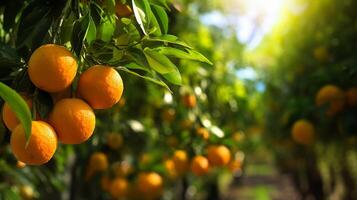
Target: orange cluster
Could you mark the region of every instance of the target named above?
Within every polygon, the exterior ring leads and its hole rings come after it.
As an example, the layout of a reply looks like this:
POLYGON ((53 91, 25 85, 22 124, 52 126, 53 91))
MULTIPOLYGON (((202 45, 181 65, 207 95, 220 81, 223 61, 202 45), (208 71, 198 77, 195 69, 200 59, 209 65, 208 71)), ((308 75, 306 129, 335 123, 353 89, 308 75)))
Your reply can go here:
MULTIPOLYGON (((97 65, 90 67, 79 76, 77 91, 77 97, 72 97, 72 84, 77 74, 78 67, 77 60, 69 50, 62 46, 51 44, 46 44, 35 50, 31 56, 28 65, 28 73, 31 81, 37 88, 49 93, 52 97, 54 102, 54 106, 47 119, 41 119, 37 115, 36 120, 32 122, 32 129, 31 136, 27 145, 24 129, 7 103, 4 105, 2 114, 4 122, 7 128, 12 131, 11 140, 11 146, 16 158, 23 163, 33 165, 40 165, 49 161, 55 153, 57 146, 57 140, 64 144, 79 144, 84 142, 90 138, 94 131, 96 118, 93 109, 107 109, 118 103, 121 98, 123 91, 123 83, 121 77, 117 71, 109 66, 97 65)), ((30 108, 32 110, 32 101, 29 95, 22 95, 30 108)))

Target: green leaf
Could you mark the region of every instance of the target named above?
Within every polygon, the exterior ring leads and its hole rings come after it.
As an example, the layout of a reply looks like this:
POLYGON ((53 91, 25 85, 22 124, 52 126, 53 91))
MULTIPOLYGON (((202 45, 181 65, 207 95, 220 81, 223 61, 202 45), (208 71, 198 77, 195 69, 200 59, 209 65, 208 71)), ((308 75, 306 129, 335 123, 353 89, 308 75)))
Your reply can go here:
POLYGON ((171 47, 158 47, 153 50, 155 50, 162 54, 169 56, 175 57, 179 58, 184 59, 194 60, 204 62, 212 65, 212 62, 211 62, 204 56, 198 52, 194 50, 190 49, 183 50, 171 47))
POLYGON ((22 63, 20 58, 17 53, 15 49, 9 46, 5 45, 0 45, 0 78, 6 77, 10 77, 9 76, 12 71, 15 71, 25 63, 22 63))
POLYGON ((77 56, 81 56, 80 55, 83 45, 83 43, 86 37, 89 27, 90 20, 88 14, 79 19, 79 20, 75 22, 73 29, 71 43, 75 53, 76 53, 77 56))
POLYGON ((167 3, 167 0, 151 0, 150 3, 152 5, 160 6, 166 8, 167 10, 171 10, 170 9, 167 3))
POLYGON ((9 31, 15 24, 15 20, 17 15, 22 8, 24 1, 20 0, 13 0, 11 1, 7 1, 4 9, 3 18, 3 27, 5 31, 9 31))
POLYGON ((0 83, 0 95, 9 105, 12 110, 20 121, 24 128, 27 142, 28 142, 31 134, 31 129, 32 119, 30 110, 27 104, 24 100, 17 92, 1 82, 0 83))
POLYGON ((110 14, 115 14, 115 0, 104 0, 104 3, 103 4, 105 8, 109 13, 110 14))
POLYGON ((86 37, 86 41, 87 41, 89 45, 96 39, 96 26, 94 22, 94 21, 90 15, 89 17, 89 24, 88 31, 86 37))
POLYGON ((115 23, 115 19, 113 17, 109 16, 103 19, 105 20, 101 23, 101 24, 98 31, 98 38, 106 42, 109 42, 112 38, 114 34, 116 25, 115 23))
POLYGON ((158 37, 145 38, 145 41, 152 42, 160 42, 169 44, 173 44, 181 46, 186 48, 193 49, 189 45, 184 42, 179 40, 178 37, 174 36, 175 35, 165 34, 167 35, 163 35, 158 37))
POLYGON ((169 20, 166 12, 163 8, 159 6, 153 5, 152 7, 152 11, 155 16, 160 29, 163 34, 167 34, 168 30, 168 24, 169 20))
POLYGON ((176 70, 172 72, 164 74, 162 74, 163 77, 170 82, 176 85, 181 85, 182 83, 182 78, 180 73, 178 69, 176 67, 176 70))
POLYGON ((117 69, 131 74, 139 77, 144 79, 161 86, 165 88, 171 92, 170 88, 162 81, 161 80, 155 79, 151 77, 141 75, 124 67, 118 67, 117 69))
POLYGON ((145 48, 144 51, 145 56, 151 68, 161 74, 165 74, 168 73, 173 72, 177 69, 176 67, 166 56, 159 53, 149 48, 145 48))
POLYGON ((136 5, 136 1, 134 0, 132 0, 132 3, 134 15, 136 20, 144 34, 147 35, 145 28, 144 22, 145 23, 147 22, 145 17, 146 17, 144 12, 141 8, 136 5))

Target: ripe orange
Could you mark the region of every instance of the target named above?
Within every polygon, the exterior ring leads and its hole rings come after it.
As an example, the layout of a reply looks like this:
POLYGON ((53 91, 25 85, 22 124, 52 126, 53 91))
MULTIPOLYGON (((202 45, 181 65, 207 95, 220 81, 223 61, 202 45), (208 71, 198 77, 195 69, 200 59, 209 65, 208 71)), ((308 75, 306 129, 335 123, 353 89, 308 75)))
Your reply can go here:
POLYGON ((339 87, 332 85, 326 85, 320 89, 317 94, 315 99, 317 107, 318 106, 322 106, 327 104, 328 108, 326 113, 329 117, 337 113, 343 109, 345 98, 344 93, 339 87))
POLYGON ((112 168, 115 175, 115 176, 120 177, 126 177, 133 172, 133 166, 129 163, 125 161, 121 162, 117 162, 113 163, 112 168))
MULTIPOLYGON (((2 112, 2 117, 5 125, 9 130, 13 130, 16 126, 20 124, 20 122, 18 118, 17 118, 15 114, 11 109, 8 103, 6 102, 5 101, 2 112)), ((31 111, 32 107, 32 99, 27 97, 23 96, 24 99, 28 105, 31 111)))
POLYGON ((208 140, 210 135, 209 131, 205 128, 203 127, 199 127, 196 131, 197 135, 201 137, 205 140, 208 140))
POLYGON ((223 166, 228 164, 231 158, 231 154, 229 149, 225 146, 223 145, 215 146, 217 145, 212 145, 208 147, 208 155, 207 155, 210 165, 215 166, 223 166))
POLYGON ((174 166, 176 170, 178 175, 183 175, 188 170, 189 166, 189 160, 188 156, 186 152, 182 150, 176 150, 174 153, 172 160, 173 160, 174 166))
POLYGON ((195 95, 191 94, 187 94, 183 96, 182 99, 184 105, 188 108, 192 108, 196 107, 196 99, 195 95))
POLYGON ((130 6, 128 5, 123 4, 119 1, 116 1, 115 10, 117 16, 120 17, 127 17, 131 15, 132 15, 133 12, 130 6))
POLYGON ((355 88, 350 88, 346 93, 347 101, 348 105, 353 106, 357 106, 357 87, 353 87, 355 88))
POLYGON ((314 142, 315 132, 314 126, 308 121, 303 119, 300 119, 294 123, 291 131, 292 137, 294 141, 300 144, 309 145, 313 143, 314 142))
POLYGON ((108 133, 106 136, 106 140, 107 140, 106 142, 110 149, 116 150, 120 148, 121 147, 123 143, 123 139, 121 135, 117 133, 108 133))
POLYGON ((191 170, 195 175, 200 176, 207 174, 209 170, 209 162, 207 158, 203 156, 195 156, 191 162, 191 170))
POLYGON ((172 159, 168 159, 164 161, 164 165, 167 173, 170 178, 174 179, 178 176, 176 170, 174 162, 172 159))
POLYGON ((26 141, 25 132, 22 124, 18 125, 13 131, 11 137, 11 142, 10 140, 12 150, 16 158, 20 161, 29 165, 40 165, 46 163, 51 159, 55 152, 57 147, 57 138, 56 134, 54 130, 50 125, 45 122, 41 121, 32 121, 32 127, 31 136, 29 140, 28 146, 26 148, 26 141))
POLYGON ((229 170, 233 173, 234 173, 238 172, 242 170, 242 164, 240 160, 235 160, 237 159, 233 160, 228 164, 228 166, 229 170))
POLYGON ((316 47, 313 52, 314 58, 319 61, 321 62, 325 62, 329 60, 330 55, 327 49, 325 48, 327 47, 319 46, 321 47, 316 47))
POLYGON ((65 47, 53 44, 47 44, 40 47, 34 51, 30 58, 28 65, 28 71, 30 79, 36 87, 48 92, 57 92, 65 89, 71 84, 75 77, 78 68, 76 60, 70 51, 68 51, 65 47))
POLYGON ((171 122, 175 119, 176 113, 176 111, 172 108, 167 108, 169 109, 164 109, 161 114, 162 119, 167 122, 171 122))
POLYGON ((111 107, 117 103, 120 99, 122 95, 123 91, 123 83, 121 77, 118 72, 111 67, 99 65, 96 65, 91 67, 82 74, 79 79, 77 92, 80 96, 87 101, 90 106, 95 109, 106 109, 111 107))
POLYGON ((86 174, 86 177, 85 177, 87 180, 91 178, 95 173, 105 171, 108 167, 108 160, 107 155, 101 152, 95 152, 90 156, 89 163, 86 174))
POLYGON ((78 144, 83 142, 90 138, 95 128, 95 115, 93 111, 89 105, 82 100, 74 98, 66 98, 68 99, 63 99, 56 103, 49 117, 49 122, 55 129, 59 139, 62 143, 67 144, 78 144))
POLYGON ((163 182, 162 177, 158 174, 154 172, 150 172, 146 173, 143 172, 138 175, 137 186, 138 192, 140 192, 145 199, 146 196, 146 199, 156 199, 161 196, 161 195, 163 191, 163 182))
POLYGON ((112 197, 116 199, 120 199, 126 197, 128 194, 129 188, 129 184, 127 180, 123 178, 115 178, 111 183, 109 191, 112 197))

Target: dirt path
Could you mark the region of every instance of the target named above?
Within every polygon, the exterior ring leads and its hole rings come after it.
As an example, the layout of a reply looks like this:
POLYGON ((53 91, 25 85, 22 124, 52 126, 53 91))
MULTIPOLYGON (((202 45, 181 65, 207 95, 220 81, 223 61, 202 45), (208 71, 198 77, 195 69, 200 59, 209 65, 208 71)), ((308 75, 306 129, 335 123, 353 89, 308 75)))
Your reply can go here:
POLYGON ((300 200, 301 198, 295 188, 292 181, 291 177, 287 175, 279 174, 272 165, 253 165, 242 177, 236 178, 230 187, 229 192, 225 195, 224 200, 300 200))

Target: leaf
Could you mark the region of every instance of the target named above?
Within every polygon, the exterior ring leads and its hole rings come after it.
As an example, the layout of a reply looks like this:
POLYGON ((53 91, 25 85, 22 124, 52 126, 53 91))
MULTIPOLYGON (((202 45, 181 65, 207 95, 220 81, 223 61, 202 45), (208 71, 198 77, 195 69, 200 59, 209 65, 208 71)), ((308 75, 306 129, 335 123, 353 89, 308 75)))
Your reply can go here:
POLYGON ((5 45, 0 45, 0 78, 7 77, 9 76, 12 71, 15 71, 21 67, 24 63, 21 62, 21 58, 18 55, 16 51, 16 50, 9 46, 5 45))
POLYGON ((79 58, 83 45, 83 43, 86 37, 89 27, 89 15, 87 14, 75 22, 73 29, 71 43, 75 53, 79 58))
POLYGON ((189 45, 184 42, 179 40, 178 37, 177 37, 173 35, 167 34, 165 35, 159 36, 157 37, 145 38, 145 41, 152 42, 161 42, 165 43, 178 45, 186 48, 193 49, 189 45))
POLYGON ((101 23, 101 24, 98 31, 99 36, 97 37, 106 42, 109 42, 112 38, 114 34, 116 25, 115 23, 115 19, 109 16, 103 19, 105 20, 101 23))
POLYGON ((89 45, 96 39, 96 26, 91 16, 89 16, 89 24, 88 31, 86 37, 86 41, 87 41, 89 45))
POLYGON ((7 1, 7 5, 5 7, 3 17, 4 17, 3 22, 3 27, 5 31, 9 31, 13 27, 15 23, 15 19, 17 15, 21 9, 24 3, 24 1, 20 0, 10 0, 12 1, 7 1))
POLYGON ((104 3, 103 4, 105 8, 108 12, 110 14, 115 14, 115 0, 104 0, 104 3))
POLYGON ((144 51, 145 56, 151 68, 161 74, 165 74, 167 73, 174 72, 176 69, 176 67, 166 56, 159 53, 149 48, 145 48, 144 51))
POLYGON ((141 8, 137 7, 135 0, 132 0, 132 3, 134 15, 136 20, 144 34, 147 35, 144 25, 144 22, 146 22, 145 18, 145 14, 142 10, 141 8))
POLYGON ((144 79, 161 86, 165 88, 171 92, 173 92, 170 89, 163 81, 155 79, 151 77, 141 75, 124 67, 118 67, 117 69, 131 74, 139 77, 144 79))
POLYGON ((182 83, 182 78, 180 73, 176 67, 176 70, 172 72, 164 74, 161 75, 167 80, 176 85, 181 85, 182 83))
POLYGON ((171 10, 170 9, 167 3, 167 0, 151 0, 150 3, 150 4, 163 7, 167 9, 167 10, 171 10))
POLYGON ((169 56, 175 57, 179 58, 184 59, 194 60, 204 62, 212 65, 212 62, 211 62, 204 56, 198 52, 194 50, 190 49, 183 50, 171 47, 158 47, 153 50, 155 50, 162 54, 169 56))
POLYGON ((168 24, 169 20, 166 12, 163 8, 159 6, 153 5, 152 7, 152 11, 155 16, 160 29, 163 34, 167 34, 168 30, 168 24))
POLYGON ((24 100, 17 92, 1 82, 0 83, 0 95, 9 105, 12 110, 20 121, 24 128, 27 142, 29 141, 29 138, 31 134, 31 129, 32 119, 30 110, 27 104, 24 100))

